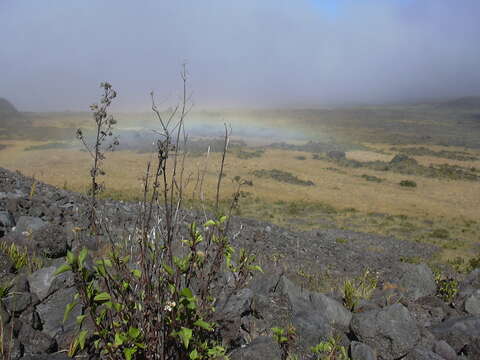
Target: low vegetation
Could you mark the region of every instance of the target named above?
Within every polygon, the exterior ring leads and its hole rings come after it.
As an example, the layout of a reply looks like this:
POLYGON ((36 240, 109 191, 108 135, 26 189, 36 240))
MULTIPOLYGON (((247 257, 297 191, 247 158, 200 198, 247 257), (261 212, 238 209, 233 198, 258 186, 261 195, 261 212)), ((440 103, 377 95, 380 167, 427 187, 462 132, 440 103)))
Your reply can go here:
POLYGON ((268 170, 263 169, 261 170, 257 170, 253 171, 253 175, 262 178, 270 178, 280 182, 288 183, 290 184, 304 186, 315 186, 314 182, 309 180, 303 180, 299 178, 292 173, 281 170, 276 169, 268 170))
POLYGON ((478 157, 474 156, 467 152, 463 151, 450 151, 446 150, 436 151, 426 147, 404 147, 403 148, 393 147, 389 150, 397 152, 411 156, 430 156, 453 160, 464 161, 474 161, 478 160, 478 157))
POLYGON ((413 188, 417 187, 417 183, 415 181, 409 180, 404 180, 400 181, 399 185, 403 187, 409 187, 413 188))
POLYGON ((214 218, 206 218, 203 224, 190 223, 187 230, 188 237, 182 228, 183 194, 186 180, 183 175, 182 145, 184 120, 187 114, 186 75, 185 67, 182 73, 184 95, 182 103, 166 116, 157 107, 152 93, 152 108, 159 121, 161 135, 156 142, 156 162, 147 164, 143 182, 143 196, 134 228, 122 237, 115 236, 108 220, 99 207, 97 199, 99 191, 97 176, 106 174, 100 164, 104 157, 104 150, 101 146, 103 137, 110 136, 112 121, 107 112, 108 105, 113 98, 114 91, 109 84, 101 84, 105 91, 101 102, 104 106, 94 106, 96 124, 100 135, 106 120, 107 131, 98 137, 95 147, 89 148, 81 132, 77 135, 90 152, 93 162, 91 177, 89 225, 78 234, 83 238, 101 237, 111 245, 107 255, 95 260, 93 266, 87 264, 90 256, 85 248, 77 254, 68 251, 65 264, 57 270, 57 274, 67 271, 73 271, 78 291, 74 301, 65 309, 65 318, 79 304, 86 312, 76 318, 80 329, 70 348, 71 357, 92 342, 98 354, 104 359, 215 359, 224 357, 226 350, 222 347, 215 323, 215 300, 220 296, 228 297, 246 284, 254 271, 262 271, 255 263, 255 256, 242 249, 236 250, 232 247, 229 231, 231 213, 237 201, 242 181, 238 180, 237 189, 227 215, 223 214, 218 201, 229 137, 226 129, 223 155, 218 178, 214 218), (93 330, 84 326, 88 320, 94 325, 93 330), (227 281, 226 273, 232 277, 227 281))
POLYGON ((50 150, 55 149, 67 149, 72 147, 72 145, 68 143, 62 142, 51 142, 44 144, 27 146, 24 150, 27 151, 50 150))
POLYGON ((346 308, 353 311, 362 299, 368 300, 372 295, 376 288, 377 288, 378 276, 373 273, 367 268, 363 273, 363 274, 355 278, 346 280, 344 281, 343 286, 342 292, 343 296, 344 304, 346 308))
MULTIPOLYGON (((347 349, 341 345, 341 340, 339 336, 331 336, 328 340, 320 342, 316 345, 310 348, 310 356, 309 358, 317 360, 350 360, 347 349)), ((281 360, 299 360, 300 356, 294 352, 294 348, 297 337, 296 329, 291 324, 285 328, 277 327, 272 328, 272 336, 280 347, 281 353, 281 360)))

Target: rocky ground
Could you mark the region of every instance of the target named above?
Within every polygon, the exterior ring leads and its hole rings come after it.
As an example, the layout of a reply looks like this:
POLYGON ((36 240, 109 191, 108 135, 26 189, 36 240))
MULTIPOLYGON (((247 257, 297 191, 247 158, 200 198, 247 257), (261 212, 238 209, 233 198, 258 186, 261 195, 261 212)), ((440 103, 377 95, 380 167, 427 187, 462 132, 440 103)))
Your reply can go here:
MULTIPOLYGON (((334 337, 347 349, 352 360, 387 359, 435 360, 466 359, 480 359, 480 268, 466 275, 448 274, 458 280, 458 293, 446 302, 438 295, 439 289, 433 271, 424 264, 412 264, 401 261, 410 258, 429 258, 437 251, 434 246, 403 241, 394 238, 334 229, 297 233, 251 219, 234 218, 232 236, 235 246, 248 248, 256 252, 264 271, 226 302, 218 306, 218 321, 225 343, 230 349, 230 359, 281 359, 280 349, 271 336, 271 327, 293 325, 297 332, 295 351, 306 359, 309 347, 334 337), (362 274, 368 268, 379 280, 371 298, 361 300, 351 308, 346 308, 340 286, 345 279, 352 279, 362 274)), ((102 243, 79 244, 73 229, 86 223, 83 214, 86 202, 82 196, 37 182, 18 174, 0 168, 0 242, 6 245, 0 253, 0 281, 2 293, 0 308, 4 354, 10 349, 8 359, 65 359, 68 346, 75 333, 75 316, 82 311, 78 307, 68 321, 63 323, 64 310, 76 291, 72 275, 68 272, 55 277, 54 271, 62 262, 67 250, 85 245, 94 250, 101 248, 102 243), (12 244, 27 247, 31 255, 27 264, 20 269, 5 249, 12 244)), ((106 201, 104 205, 114 226, 120 228, 133 222, 136 204, 106 201)), ((195 212, 185 212, 185 225, 199 217, 195 212)))

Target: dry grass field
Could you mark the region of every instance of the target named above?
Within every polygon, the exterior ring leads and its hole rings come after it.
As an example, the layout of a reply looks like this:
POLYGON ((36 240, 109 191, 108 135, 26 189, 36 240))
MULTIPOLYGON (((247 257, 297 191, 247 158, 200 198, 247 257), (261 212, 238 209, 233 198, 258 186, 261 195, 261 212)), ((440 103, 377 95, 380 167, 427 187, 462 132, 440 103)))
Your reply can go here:
MULTIPOLYGON (((225 169, 224 198, 228 198, 234 187, 231 180, 236 176, 253 181, 253 186, 244 186, 242 200, 237 211, 239 215, 263 219, 288 227, 303 230, 334 226, 354 230, 393 235, 413 241, 424 241, 439 245, 443 249, 438 260, 447 261, 461 257, 467 259, 478 251, 478 242, 480 235, 480 181, 455 181, 360 168, 345 167, 322 158, 314 159, 312 153, 266 148, 260 156, 246 159, 237 156, 238 149, 233 149, 228 155, 225 169), (283 182, 273 178, 256 176, 255 171, 270 170, 275 169, 287 172, 301 180, 314 182, 314 186, 305 186, 283 182), (398 184, 403 180, 412 180, 418 185, 414 188, 403 187, 398 184), (381 182, 365 180, 367 176, 377 178, 381 182)), ((0 151, 0 166, 19 171, 44 182, 83 193, 88 185, 89 158, 87 153, 74 149, 53 149, 25 151, 28 147, 49 144, 45 142, 23 140, 2 140, 7 147, 0 151)), ((104 179, 107 190, 103 196, 129 200, 140 197, 142 178, 146 164, 153 156, 129 151, 108 152, 105 164, 107 175, 104 179)), ((394 155, 389 144, 365 144, 366 150, 347 152, 347 158, 363 162, 379 160, 389 162, 394 155)), ((192 197, 199 169, 205 168, 206 156, 192 156, 187 159, 185 177, 189 179, 186 195, 192 197)), ((204 187, 207 201, 213 199, 219 160, 219 154, 211 153, 207 165, 208 169, 204 187)), ((444 163, 480 168, 480 161, 461 161, 429 156, 417 156, 417 161, 424 165, 444 163)), ((480 150, 468 150, 471 155, 480 157, 480 150)), ((446 150, 442 147, 431 146, 434 151, 446 150)), ((448 146, 448 151, 456 150, 448 146)))

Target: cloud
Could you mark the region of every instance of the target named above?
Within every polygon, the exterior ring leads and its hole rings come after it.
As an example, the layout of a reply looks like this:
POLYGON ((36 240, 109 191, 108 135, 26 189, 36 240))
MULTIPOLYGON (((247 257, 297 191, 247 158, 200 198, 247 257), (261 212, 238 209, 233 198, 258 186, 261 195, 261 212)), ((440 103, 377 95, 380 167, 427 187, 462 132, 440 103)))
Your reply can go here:
POLYGON ((188 62, 195 102, 198 107, 231 106, 263 107, 318 106, 333 104, 365 102, 385 102, 480 94, 480 24, 475 15, 480 13, 480 2, 473 0, 452 1, 446 0, 341 0, 333 17, 331 11, 324 11, 321 0, 252 0, 232 1, 212 0, 140 1, 115 0, 66 2, 61 0, 27 1, 1 0, 0 7, 0 66, 2 73, 0 96, 8 98, 22 109, 36 110, 86 109, 98 94, 97 84, 107 79, 119 90, 120 110, 148 109, 148 92, 153 89, 164 98, 175 100, 179 87, 179 69, 183 60, 188 62))

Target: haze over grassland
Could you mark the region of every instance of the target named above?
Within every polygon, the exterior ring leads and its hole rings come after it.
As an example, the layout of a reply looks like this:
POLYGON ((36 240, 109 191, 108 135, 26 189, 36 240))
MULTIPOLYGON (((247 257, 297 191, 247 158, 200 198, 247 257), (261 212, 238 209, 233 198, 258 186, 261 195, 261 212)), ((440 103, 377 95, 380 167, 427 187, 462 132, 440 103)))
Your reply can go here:
POLYGON ((188 61, 193 99, 197 109, 223 107, 308 108, 344 104, 418 102, 428 99, 457 97, 480 94, 480 42, 479 2, 475 0, 450 1, 446 0, 375 0, 223 1, 219 0, 199 1, 88 1, 67 2, 59 0, 33 1, 2 0, 0 4, 0 67, 2 74, 0 97, 9 98, 20 110, 37 111, 86 110, 96 98, 96 87, 101 80, 109 80, 120 93, 115 109, 122 111, 145 111, 149 109, 149 91, 154 90, 166 104, 176 102, 179 91, 179 64, 188 61))

